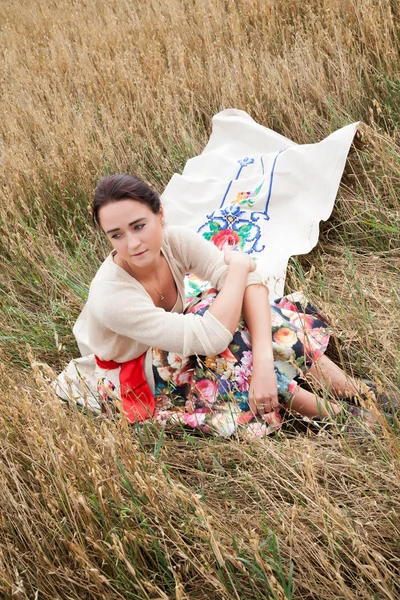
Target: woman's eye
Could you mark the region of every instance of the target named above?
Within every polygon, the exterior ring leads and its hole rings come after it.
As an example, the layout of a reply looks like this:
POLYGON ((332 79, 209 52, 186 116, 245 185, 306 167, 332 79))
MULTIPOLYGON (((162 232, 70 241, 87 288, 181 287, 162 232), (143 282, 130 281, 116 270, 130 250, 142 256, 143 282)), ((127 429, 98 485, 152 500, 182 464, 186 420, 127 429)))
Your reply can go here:
POLYGON ((140 224, 134 227, 136 228, 133 229, 137 230, 140 230, 146 225, 144 224, 140 224))
POLYGON ((114 234, 112 237, 112 239, 119 239, 120 235, 121 234, 114 234))

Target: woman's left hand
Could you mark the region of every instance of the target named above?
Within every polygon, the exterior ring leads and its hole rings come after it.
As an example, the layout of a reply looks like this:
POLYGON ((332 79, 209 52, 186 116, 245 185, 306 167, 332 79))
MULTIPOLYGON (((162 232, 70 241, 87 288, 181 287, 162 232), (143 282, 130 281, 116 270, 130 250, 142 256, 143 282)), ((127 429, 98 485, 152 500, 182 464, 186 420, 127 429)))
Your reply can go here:
POLYGON ((266 367, 260 371, 253 369, 253 373, 249 390, 249 402, 250 410, 255 414, 262 414, 271 412, 279 406, 277 383, 274 367, 270 366, 271 367, 266 367))

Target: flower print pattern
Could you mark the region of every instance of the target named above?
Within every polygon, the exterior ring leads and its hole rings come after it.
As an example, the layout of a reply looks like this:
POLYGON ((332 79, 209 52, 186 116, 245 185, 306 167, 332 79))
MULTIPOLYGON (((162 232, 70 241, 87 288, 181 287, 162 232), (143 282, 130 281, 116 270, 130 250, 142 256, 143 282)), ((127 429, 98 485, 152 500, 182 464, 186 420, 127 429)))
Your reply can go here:
POLYGON ((163 381, 167 381, 167 382, 172 380, 173 370, 168 366, 159 366, 158 369, 159 376, 161 377, 163 381))
POLYGON ((295 352, 292 347, 288 346, 282 346, 280 345, 276 342, 272 342, 272 347, 275 360, 286 361, 290 361, 294 359, 295 357, 295 352))
POLYGON ((115 403, 117 399, 115 392, 115 385, 107 378, 103 377, 97 381, 97 389, 101 410, 102 416, 113 419, 118 412, 119 414, 119 410, 115 403))
POLYGON ((273 340, 279 345, 285 347, 292 347, 297 340, 297 336, 295 330, 288 327, 279 327, 273 334, 273 340))
POLYGON ((206 378, 205 378, 198 381, 194 384, 195 388, 195 394, 198 398, 205 406, 214 404, 216 401, 218 387, 216 382, 206 378))
POLYGON ((247 347, 250 348, 251 348, 251 341, 250 334, 247 328, 243 328, 245 329, 241 330, 241 336, 242 340, 247 347))
POLYGON ((284 297, 280 299, 279 304, 280 309, 285 309, 296 313, 298 312, 295 304, 289 300, 285 297, 284 297))
POLYGON ((218 291, 214 288, 211 288, 200 294, 201 300, 199 301, 198 297, 185 308, 185 314, 195 313, 202 316, 206 311, 212 303, 218 291))
MULTIPOLYGON (((248 395, 252 373, 252 356, 250 335, 245 323, 241 320, 228 348, 219 355, 208 357, 191 356, 183 359, 179 354, 153 349, 153 370, 155 381, 156 421, 165 424, 177 424, 200 430, 207 434, 230 437, 236 433, 250 439, 266 437, 281 427, 282 418, 278 411, 256 416, 249 410, 248 395)), ((294 294, 289 298, 284 297, 271 303, 274 368, 277 380, 278 394, 281 405, 289 405, 297 386, 296 378, 302 369, 308 369, 316 359, 325 352, 329 339, 329 331, 326 319, 301 297, 294 294)), ((186 312, 203 315, 218 293, 214 288, 202 292, 189 306, 186 312)))
POLYGON ((227 363, 234 363, 236 362, 236 358, 229 348, 229 347, 221 353, 220 354, 219 356, 224 359, 227 363))
POLYGON ((224 437, 231 437, 237 429, 237 418, 241 411, 239 408, 231 403, 227 403, 223 408, 217 412, 213 412, 208 420, 208 424, 211 432, 215 435, 218 435, 224 437))
POLYGON ((271 310, 271 325, 274 327, 278 327, 282 325, 285 321, 282 315, 280 314, 272 307, 271 310))
POLYGON ((182 424, 187 425, 193 428, 201 428, 205 425, 206 417, 207 413, 197 410, 193 413, 183 413, 179 415, 179 419, 182 424))
POLYGON ((278 371, 279 372, 279 376, 283 376, 283 375, 287 377, 289 381, 293 380, 297 375, 297 370, 293 365, 286 361, 275 360, 275 367, 278 371))
POLYGON ((218 376, 223 380, 229 381, 234 373, 234 363, 236 363, 236 358, 232 355, 233 359, 233 363, 231 360, 227 360, 221 355, 218 356, 208 357, 205 358, 205 363, 207 367, 215 371, 218 376))
POLYGON ((210 290, 210 283, 202 280, 192 273, 187 273, 185 279, 185 285, 186 309, 198 302, 198 297, 202 292, 206 290, 210 290))
POLYGON ((192 382, 193 378, 193 371, 190 367, 185 369, 181 369, 174 372, 172 376, 172 381, 175 385, 179 387, 192 382))
POLYGON ((236 367, 235 365, 236 382, 240 391, 248 393, 250 387, 252 371, 252 352, 247 350, 242 352, 242 359, 240 363, 236 367))
POLYGON ((163 364, 163 351, 155 348, 154 347, 152 355, 153 359, 153 365, 157 367, 161 367, 163 364))
POLYGON ((313 328, 314 320, 310 315, 302 314, 293 314, 289 316, 291 324, 293 325, 298 329, 308 329, 308 330, 313 328))
POLYGON ((240 425, 245 425, 248 423, 252 422, 254 419, 254 414, 250 411, 241 411, 237 418, 237 424, 240 425))
POLYGON ((158 411, 165 411, 169 409, 173 406, 170 398, 168 394, 158 394, 155 398, 156 407, 158 411))
POLYGON ((168 363, 172 368, 181 370, 183 365, 184 361, 183 357, 177 353, 169 352, 167 356, 167 359, 168 363))
POLYGON ((252 421, 243 432, 243 436, 247 439, 251 440, 257 438, 261 439, 265 438, 272 433, 278 429, 277 425, 271 425, 264 423, 260 421, 252 421))
MULTIPOLYGON (((326 330, 325 328, 321 327, 316 328, 314 327, 314 328, 309 330, 309 334, 313 339, 317 343, 322 346, 326 346, 329 340, 329 335, 326 330)), ((315 344, 313 344, 314 349, 315 348, 315 344)))

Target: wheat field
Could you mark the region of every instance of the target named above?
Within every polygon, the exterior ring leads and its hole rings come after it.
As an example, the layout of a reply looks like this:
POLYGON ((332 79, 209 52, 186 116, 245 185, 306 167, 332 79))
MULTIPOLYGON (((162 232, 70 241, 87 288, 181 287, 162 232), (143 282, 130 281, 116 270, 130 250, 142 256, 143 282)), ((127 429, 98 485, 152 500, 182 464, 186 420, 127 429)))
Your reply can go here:
POLYGON ((105 173, 136 172, 161 192, 174 172, 180 172, 188 159, 202 151, 210 133, 212 115, 229 106, 247 111, 255 120, 302 144, 316 142, 347 123, 361 120, 331 219, 321 226, 320 242, 311 254, 290 260, 286 291, 301 290, 330 317, 334 331, 328 354, 351 374, 373 377, 395 395, 400 393, 400 240, 399 228, 400 140, 400 4, 395 0, 142 0, 0 0, 1 85, 0 90, 0 371, 1 375, 0 548, 0 597, 11 600, 166 599, 295 599, 396 600, 400 594, 400 423, 396 417, 389 423, 372 400, 365 401, 382 426, 374 435, 356 436, 335 430, 318 434, 288 427, 273 438, 255 443, 208 438, 185 431, 165 431, 151 425, 132 430, 61 405, 50 388, 50 380, 78 351, 70 330, 87 296, 88 285, 108 250, 105 241, 91 226, 89 210, 96 179, 105 173))

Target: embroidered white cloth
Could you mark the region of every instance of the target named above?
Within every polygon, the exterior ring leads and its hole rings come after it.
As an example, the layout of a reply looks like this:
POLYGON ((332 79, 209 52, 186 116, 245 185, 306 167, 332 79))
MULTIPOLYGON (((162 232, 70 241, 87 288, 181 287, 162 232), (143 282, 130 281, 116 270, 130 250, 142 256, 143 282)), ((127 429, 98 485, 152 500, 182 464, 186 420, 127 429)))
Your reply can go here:
MULTIPOLYGON (((286 269, 289 257, 307 253, 317 244, 319 233, 319 221, 328 219, 332 211, 346 160, 358 123, 351 124, 336 131, 319 143, 300 145, 257 123, 244 111, 229 109, 214 115, 212 134, 202 154, 189 160, 182 174, 174 174, 162 196, 167 222, 171 224, 183 224, 198 232, 221 248, 228 244, 251 254, 264 276, 268 279, 271 299, 283 296, 286 269)), ((187 282, 187 293, 196 292, 200 284, 192 276, 187 282)))

